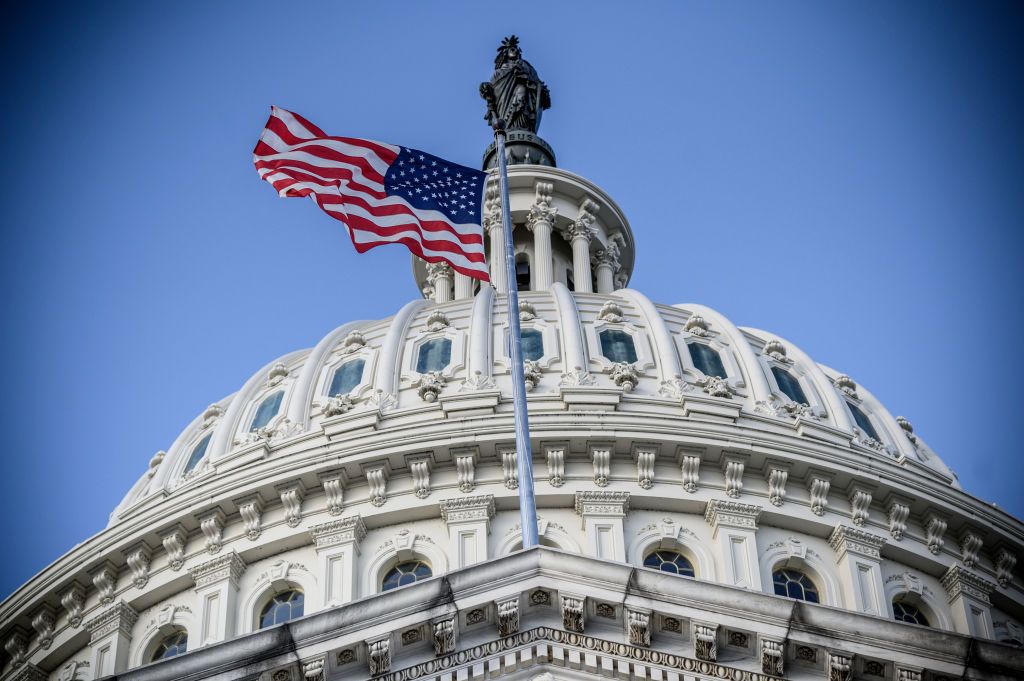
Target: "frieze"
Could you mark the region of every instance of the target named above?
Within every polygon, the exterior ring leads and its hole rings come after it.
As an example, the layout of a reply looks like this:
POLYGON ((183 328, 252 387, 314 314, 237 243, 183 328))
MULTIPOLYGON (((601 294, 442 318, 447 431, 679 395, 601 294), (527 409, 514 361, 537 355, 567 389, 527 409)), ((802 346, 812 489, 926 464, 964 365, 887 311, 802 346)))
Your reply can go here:
POLYGON ((598 491, 576 491, 574 507, 576 513, 580 515, 615 515, 624 516, 628 511, 630 494, 626 492, 597 490, 598 491))
POLYGON ((495 511, 493 494, 468 497, 462 497, 442 500, 439 505, 442 519, 447 523, 475 521, 488 521, 493 518, 495 511))

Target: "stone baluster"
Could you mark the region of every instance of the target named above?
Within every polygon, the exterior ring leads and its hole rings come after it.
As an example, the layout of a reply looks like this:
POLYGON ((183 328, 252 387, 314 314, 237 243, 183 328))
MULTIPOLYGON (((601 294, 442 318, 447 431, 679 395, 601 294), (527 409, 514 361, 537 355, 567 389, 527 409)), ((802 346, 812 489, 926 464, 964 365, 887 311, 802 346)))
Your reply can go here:
POLYGON ((553 263, 552 256, 551 233, 558 209, 551 207, 553 184, 544 182, 536 182, 536 200, 529 213, 526 226, 533 232, 534 240, 534 250, 533 269, 531 273, 531 289, 537 291, 549 289, 553 282, 553 263))

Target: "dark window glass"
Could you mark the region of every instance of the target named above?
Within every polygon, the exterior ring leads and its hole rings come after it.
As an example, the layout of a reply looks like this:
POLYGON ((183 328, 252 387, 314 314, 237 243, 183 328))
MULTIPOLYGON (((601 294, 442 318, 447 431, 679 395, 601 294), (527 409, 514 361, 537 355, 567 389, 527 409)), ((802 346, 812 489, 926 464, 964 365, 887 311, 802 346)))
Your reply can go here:
POLYGON ((520 291, 526 291, 530 290, 531 276, 529 261, 525 257, 516 260, 516 271, 517 289, 520 291))
POLYGON ((304 593, 297 590, 289 590, 275 595, 264 607, 260 615, 260 629, 265 628, 286 622, 304 616, 304 593))
POLYGON ((416 371, 421 374, 429 372, 441 371, 450 364, 451 352, 451 340, 443 338, 438 338, 427 341, 420 346, 418 353, 416 367, 416 371))
POLYGON ((267 397, 263 400, 257 409, 249 430, 254 431, 266 426, 277 414, 281 404, 283 396, 283 391, 278 391, 267 397))
POLYGON ((688 343, 687 346, 695 367, 700 371, 707 376, 713 376, 721 378, 728 378, 719 354, 716 350, 702 343, 688 343))
POLYGON ((339 396, 348 394, 361 382, 365 361, 361 359, 357 359, 343 364, 335 370, 331 383, 329 391, 329 396, 339 396))
POLYGON ((177 656, 187 652, 187 632, 183 630, 179 630, 165 637, 159 644, 151 657, 151 661, 157 661, 177 656))
POLYGON ((930 626, 926 617, 917 606, 907 602, 893 602, 894 617, 898 621, 912 623, 924 626, 930 626))
POLYGON ((781 391, 794 402, 801 403, 810 405, 807 398, 798 380, 788 372, 778 367, 772 366, 771 370, 776 381, 781 391))
POLYGON ((635 363, 637 359, 635 347, 632 337, 628 333, 618 330, 605 330, 600 332, 600 340, 602 353, 605 357, 614 362, 620 362, 635 363))
POLYGON ((414 560, 400 563, 390 570, 385 576, 382 583, 382 591, 385 591, 426 579, 430 578, 432 574, 431 568, 423 561, 414 560))
POLYGON ((820 603, 817 589, 808 577, 799 571, 790 569, 782 569, 773 572, 773 582, 776 595, 784 596, 812 603, 820 603))
POLYGON ((540 360, 544 355, 542 331, 533 329, 523 329, 521 332, 522 350, 524 359, 534 361, 540 360))
POLYGON ((866 435, 876 440, 880 441, 878 434, 867 415, 858 407, 852 403, 846 402, 857 425, 862 431, 866 435))
POLYGON ((566 271, 566 277, 567 287, 569 291, 575 291, 574 279, 572 271, 571 269, 566 271))
POLYGON ((182 474, 186 474, 192 471, 203 459, 212 437, 212 433, 205 436, 193 449, 188 461, 182 474))
POLYGON ((666 572, 688 577, 695 577, 695 572, 691 563, 688 559, 677 552, 668 550, 662 550, 651 553, 644 559, 644 566, 666 572))

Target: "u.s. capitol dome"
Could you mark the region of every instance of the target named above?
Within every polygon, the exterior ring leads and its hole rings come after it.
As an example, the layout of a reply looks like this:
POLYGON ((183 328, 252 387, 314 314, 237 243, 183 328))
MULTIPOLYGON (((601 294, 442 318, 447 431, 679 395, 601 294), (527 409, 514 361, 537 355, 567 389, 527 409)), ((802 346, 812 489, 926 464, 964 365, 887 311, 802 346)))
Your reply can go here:
POLYGON ((235 393, 209 405, 150 464, 111 515, 109 526, 50 565, 1 604, 4 679, 247 679, 273 681, 376 678, 392 680, 518 678, 925 680, 1024 677, 1024 584, 1017 563, 1024 550, 1022 522, 969 494, 906 418, 895 416, 855 379, 816 362, 781 334, 743 327, 701 304, 658 304, 628 286, 635 255, 634 233, 614 200, 582 176, 554 167, 554 153, 534 132, 510 133, 510 193, 527 383, 541 547, 521 552, 510 382, 500 208, 495 187, 487 191, 484 209, 494 287, 479 287, 445 265, 413 263, 417 285, 426 293, 383 320, 344 322, 316 345, 267 362, 235 393))

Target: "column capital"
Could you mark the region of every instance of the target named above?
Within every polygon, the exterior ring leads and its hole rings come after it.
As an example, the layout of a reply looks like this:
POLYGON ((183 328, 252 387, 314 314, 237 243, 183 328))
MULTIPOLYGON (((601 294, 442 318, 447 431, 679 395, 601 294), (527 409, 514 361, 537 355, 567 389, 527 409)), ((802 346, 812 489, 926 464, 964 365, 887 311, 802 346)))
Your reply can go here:
POLYGON ((578 491, 575 495, 574 511, 579 515, 625 516, 628 511, 630 494, 626 492, 596 490, 594 491, 578 491))
POLYGON ((367 531, 360 515, 355 515, 311 526, 309 532, 313 539, 316 549, 331 547, 346 543, 359 544, 365 536, 367 531))
POLYGON ((138 613, 129 605, 125 601, 121 600, 86 623, 85 627, 90 635, 90 645, 111 634, 119 631, 129 638, 131 637, 131 629, 138 619, 138 613))
POLYGON ((963 595, 973 598, 987 605, 991 604, 989 596, 996 588, 995 584, 957 565, 953 565, 946 572, 940 580, 949 597, 949 603, 963 595))
POLYGON ((237 587, 238 582, 246 567, 245 562, 236 552, 232 551, 224 555, 191 568, 190 573, 197 589, 227 580, 237 587))
POLYGON ((527 216, 526 226, 529 230, 533 231, 538 224, 543 224, 550 228, 558 214, 558 209, 549 205, 549 204, 538 201, 532 205, 527 216))
POLYGON ((491 494, 468 497, 460 497, 442 500, 439 505, 442 519, 448 524, 464 522, 490 521, 495 513, 494 498, 491 494))
POLYGON ((761 506, 725 500, 710 500, 707 505, 704 518, 713 528, 728 527, 753 530, 757 530, 757 521, 762 510, 761 506))
POLYGON ((432 283, 437 277, 452 276, 453 271, 451 266, 446 262, 426 262, 427 278, 432 283))
POLYGON ((837 554, 837 560, 842 560, 849 551, 875 560, 881 560, 881 549, 886 545, 886 539, 861 529, 837 524, 829 538, 829 544, 837 554))

